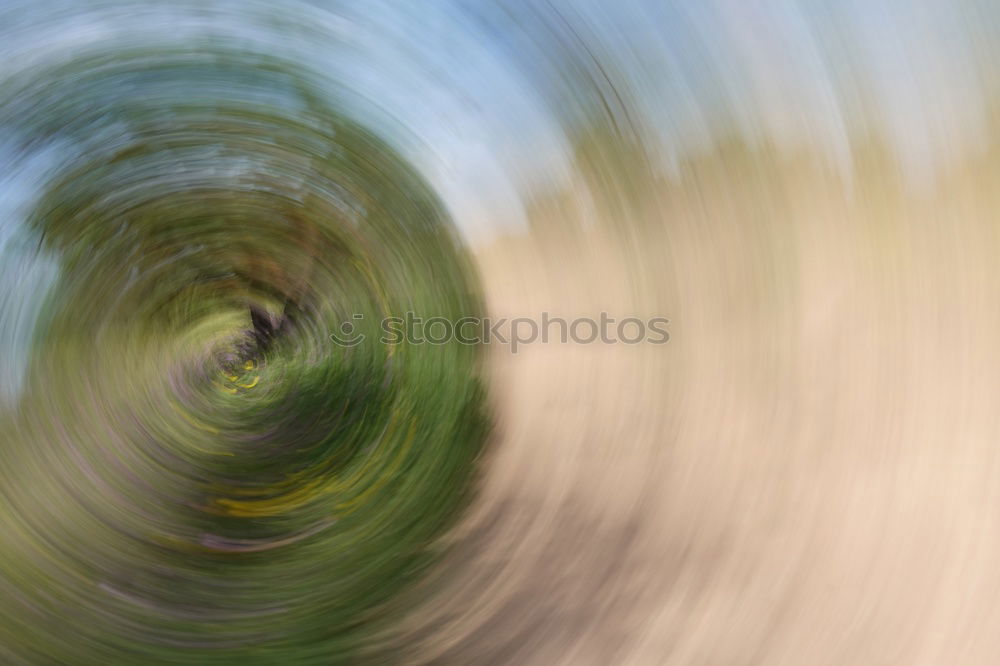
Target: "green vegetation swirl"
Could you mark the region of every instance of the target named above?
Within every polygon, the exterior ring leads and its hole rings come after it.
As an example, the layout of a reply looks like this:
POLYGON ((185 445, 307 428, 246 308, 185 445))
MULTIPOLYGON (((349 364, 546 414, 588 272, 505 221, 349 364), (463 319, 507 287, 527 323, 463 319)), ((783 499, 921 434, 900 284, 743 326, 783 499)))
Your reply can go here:
POLYGON ((45 156, 51 166, 26 221, 42 252, 58 258, 59 274, 42 307, 17 408, 1 423, 4 452, 2 506, 6 574, 0 594, 0 661, 63 664, 298 664, 352 662, 364 657, 409 609, 407 600, 440 551, 441 537, 467 501, 474 467, 486 435, 478 348, 464 345, 380 344, 380 320, 407 312, 453 319, 481 314, 477 284, 443 207, 418 173, 386 144, 317 93, 308 75, 283 62, 237 52, 115 52, 112 57, 92 56, 6 83, 0 117, 19 156, 45 156), (333 342, 347 321, 366 339, 353 347, 333 342))

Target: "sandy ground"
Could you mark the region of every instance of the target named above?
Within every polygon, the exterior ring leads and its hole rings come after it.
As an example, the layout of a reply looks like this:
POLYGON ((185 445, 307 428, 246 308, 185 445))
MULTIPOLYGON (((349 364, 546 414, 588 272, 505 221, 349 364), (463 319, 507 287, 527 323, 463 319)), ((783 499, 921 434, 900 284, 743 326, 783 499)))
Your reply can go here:
POLYGON ((491 347, 491 378, 498 428, 476 510, 462 530, 440 600, 414 623, 413 634, 425 648, 414 658, 444 663, 602 664, 995 664, 1000 658, 1000 541, 997 389, 1000 385, 997 241, 987 174, 960 176, 942 196, 899 196, 889 188, 853 190, 821 167, 795 167, 770 186, 744 186, 734 173, 691 176, 715 196, 697 199, 689 183, 660 202, 653 227, 628 237, 598 228, 566 236, 537 233, 503 239, 478 252, 493 316, 596 316, 603 311, 670 318, 671 342, 662 346, 534 344, 514 354, 500 345, 491 347))

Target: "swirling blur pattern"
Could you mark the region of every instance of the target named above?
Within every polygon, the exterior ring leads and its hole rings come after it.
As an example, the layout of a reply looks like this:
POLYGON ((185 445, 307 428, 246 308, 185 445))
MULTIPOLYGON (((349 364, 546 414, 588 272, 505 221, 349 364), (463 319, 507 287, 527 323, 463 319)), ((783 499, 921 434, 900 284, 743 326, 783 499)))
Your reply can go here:
POLYGON ((474 346, 332 345, 327 335, 349 321, 376 340, 380 318, 407 310, 451 319, 480 313, 477 290, 444 208, 420 176, 391 148, 311 91, 314 85, 295 64, 237 50, 135 48, 84 55, 7 80, 2 118, 13 160, 50 150, 59 153, 24 222, 43 252, 58 257, 59 273, 40 310, 16 422, 6 426, 8 525, 24 550, 5 552, 9 598, 23 600, 3 621, 3 644, 10 655, 60 663, 183 660, 199 663, 312 663, 349 655, 393 616, 397 592, 428 566, 431 542, 461 504, 486 429, 474 346), (20 479, 29 469, 40 473, 29 488, 20 479))
POLYGON ((314 0, 4 0, 0 10, 0 665, 435 663, 450 664, 997 664, 1000 660, 1000 556, 999 355, 998 182, 1000 175, 1000 7, 986 0, 764 2, 660 0, 314 0), (534 338, 523 342, 383 340, 383 321, 410 315, 455 323, 466 318, 669 321, 669 335, 657 342, 534 338))

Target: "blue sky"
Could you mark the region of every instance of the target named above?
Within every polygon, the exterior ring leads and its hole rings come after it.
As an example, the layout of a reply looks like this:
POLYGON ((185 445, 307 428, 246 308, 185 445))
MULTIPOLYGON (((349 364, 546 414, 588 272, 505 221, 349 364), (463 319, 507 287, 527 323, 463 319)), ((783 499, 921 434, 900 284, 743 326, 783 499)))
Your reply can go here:
MULTIPOLYGON (((707 144, 723 124, 738 127, 750 140, 764 136, 789 145, 806 144, 822 150, 832 162, 846 167, 850 158, 846 135, 862 113, 874 110, 902 160, 904 170, 919 183, 933 176, 935 167, 976 146, 982 128, 985 97, 994 94, 988 67, 994 52, 989 27, 998 11, 985 2, 833 0, 819 2, 704 0, 572 0, 475 0, 330 2, 250 1, 157 3, 37 1, 4 2, 0 30, 7 68, 84 48, 140 41, 222 40, 286 54, 307 63, 353 94, 361 117, 398 143, 442 192, 463 231, 476 238, 488 229, 520 224, 519 190, 526 184, 566 177, 566 153, 552 106, 555 70, 543 43, 561 32, 542 25, 539 17, 562 16, 599 59, 621 74, 659 141, 665 165, 678 154, 707 144)), ((579 104, 566 94, 557 104, 579 104)))

